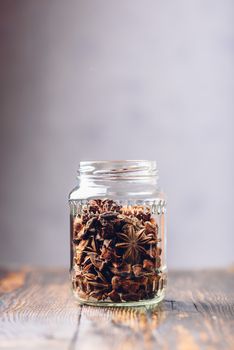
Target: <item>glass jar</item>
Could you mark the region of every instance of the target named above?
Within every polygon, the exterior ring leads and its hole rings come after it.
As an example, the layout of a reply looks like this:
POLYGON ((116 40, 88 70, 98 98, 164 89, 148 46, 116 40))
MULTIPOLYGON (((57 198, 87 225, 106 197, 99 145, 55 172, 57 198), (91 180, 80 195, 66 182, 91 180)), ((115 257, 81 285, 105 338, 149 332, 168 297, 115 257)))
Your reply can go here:
POLYGON ((157 183, 158 177, 156 162, 144 160, 126 160, 122 161, 84 161, 80 162, 78 173, 78 186, 73 189, 69 196, 70 213, 71 261, 70 272, 73 293, 80 303, 98 305, 121 306, 143 305, 160 302, 164 297, 167 274, 165 251, 166 239, 165 210, 165 195, 159 191, 157 183))

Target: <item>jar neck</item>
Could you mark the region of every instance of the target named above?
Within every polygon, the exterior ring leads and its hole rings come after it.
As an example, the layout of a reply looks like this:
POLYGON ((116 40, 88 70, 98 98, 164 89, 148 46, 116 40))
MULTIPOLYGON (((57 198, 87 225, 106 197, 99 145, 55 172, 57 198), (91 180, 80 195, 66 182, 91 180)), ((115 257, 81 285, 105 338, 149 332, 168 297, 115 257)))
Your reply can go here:
POLYGON ((157 167, 155 161, 141 160, 124 160, 122 161, 86 161, 80 162, 78 172, 78 179, 80 185, 94 186, 98 186, 107 185, 113 186, 118 183, 118 185, 123 184, 139 185, 142 184, 146 185, 147 184, 157 186, 158 180, 158 172, 157 167))

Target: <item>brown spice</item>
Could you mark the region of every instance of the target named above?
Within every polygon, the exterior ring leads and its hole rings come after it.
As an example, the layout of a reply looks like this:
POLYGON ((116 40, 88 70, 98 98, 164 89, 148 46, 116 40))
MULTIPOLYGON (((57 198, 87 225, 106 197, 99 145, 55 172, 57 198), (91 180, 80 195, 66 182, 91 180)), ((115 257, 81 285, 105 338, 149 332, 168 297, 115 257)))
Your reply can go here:
POLYGON ((162 251, 158 244, 159 240, 158 235, 158 226, 151 214, 150 208, 142 206, 133 206, 123 207, 112 200, 106 199, 94 199, 89 201, 83 209, 81 214, 73 219, 73 224, 72 228, 74 257, 73 266, 73 288, 76 294, 82 299, 89 300, 108 301, 117 302, 136 301, 153 298, 159 287, 161 260, 160 258, 162 251))

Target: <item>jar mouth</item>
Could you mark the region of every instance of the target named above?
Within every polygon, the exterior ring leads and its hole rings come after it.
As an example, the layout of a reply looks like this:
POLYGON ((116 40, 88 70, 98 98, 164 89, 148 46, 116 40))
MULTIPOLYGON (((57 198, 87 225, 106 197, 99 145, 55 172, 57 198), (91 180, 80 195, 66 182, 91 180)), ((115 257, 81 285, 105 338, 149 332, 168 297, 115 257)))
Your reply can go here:
POLYGON ((79 164, 78 174, 78 178, 85 177, 99 179, 103 178, 108 179, 121 179, 119 178, 128 179, 138 179, 147 178, 151 177, 158 178, 158 172, 157 165, 156 161, 146 160, 100 160, 96 161, 81 161, 79 164))

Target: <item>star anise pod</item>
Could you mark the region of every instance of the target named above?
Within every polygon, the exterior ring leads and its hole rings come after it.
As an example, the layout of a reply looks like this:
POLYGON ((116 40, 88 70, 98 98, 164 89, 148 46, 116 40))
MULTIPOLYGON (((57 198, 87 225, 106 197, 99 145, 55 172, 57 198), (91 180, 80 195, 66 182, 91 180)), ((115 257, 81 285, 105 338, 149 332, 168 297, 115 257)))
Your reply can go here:
POLYGON ((88 246, 86 246, 84 251, 89 259, 93 265, 95 267, 100 270, 102 270, 103 269, 105 265, 105 261, 102 260, 100 256, 100 252, 97 241, 95 237, 92 237, 88 246))
MULTIPOLYGON (((147 254, 151 259, 160 258, 160 257, 162 250, 159 246, 158 248, 156 244, 155 245, 151 245, 149 248, 148 250, 147 248, 147 254)), ((159 239, 156 241, 159 242, 159 239)))
POLYGON ((121 302, 121 299, 119 293, 114 290, 111 291, 111 292, 106 295, 112 300, 110 301, 117 302, 121 302))
POLYGON ((100 234, 101 238, 106 239, 114 238, 115 234, 114 226, 113 223, 106 221, 102 221, 102 226, 100 234))
POLYGON ((116 218, 117 218, 118 214, 119 213, 111 212, 112 211, 108 211, 106 212, 105 212, 101 214, 100 215, 100 219, 108 220, 112 220, 116 218))
POLYGON ((144 221, 142 222, 149 221, 151 217, 151 212, 149 207, 139 206, 141 205, 136 205, 134 206, 126 206, 121 208, 121 212, 127 216, 134 217, 135 217, 139 220, 144 221))
POLYGON ((122 299, 125 301, 130 301, 128 302, 133 301, 139 301, 140 299, 140 294, 138 293, 127 293, 129 294, 124 294, 122 295, 122 299))
POLYGON ((146 247, 147 244, 151 244, 152 242, 152 238, 150 235, 149 237, 145 234, 145 230, 144 228, 140 230, 136 231, 133 225, 125 225, 125 232, 127 233, 119 233, 118 236, 120 238, 121 242, 116 244, 116 248, 124 249, 126 251, 123 255, 123 259, 127 261, 132 263, 136 263, 138 260, 140 254, 147 254, 146 247))
POLYGON ((115 211, 120 211, 121 207, 117 203, 112 200, 108 199, 104 199, 101 204, 103 212, 108 211, 117 212, 115 211))
POLYGON ((118 276, 126 276, 130 275, 132 270, 131 268, 131 264, 128 264, 125 262, 122 263, 114 262, 112 263, 113 267, 110 268, 110 269, 112 273, 118 276))
POLYGON ((101 201, 99 200, 90 200, 87 207, 88 212, 97 213, 101 212, 100 211, 100 205, 101 201))
POLYGON ((99 253, 99 249, 97 241, 94 236, 89 239, 89 245, 88 243, 85 247, 85 250, 84 250, 87 254, 88 255, 93 255, 91 254, 97 255, 99 253))
POLYGON ((101 271, 102 270, 103 270, 106 264, 105 261, 104 261, 98 256, 94 254, 91 254, 90 257, 90 259, 92 263, 95 268, 101 271))
POLYGON ((78 236, 79 233, 83 227, 82 220, 80 217, 76 216, 73 221, 73 232, 74 236, 78 236))
POLYGON ((135 277, 143 276, 144 274, 144 272, 142 264, 135 264, 137 265, 133 265, 132 268, 133 274, 134 272, 135 277))
POLYGON ((155 222, 155 224, 150 222, 151 221, 146 221, 145 224, 146 234, 150 234, 154 237, 157 238, 158 232, 158 226, 155 222))
POLYGON ((84 240, 82 240, 75 248, 75 254, 74 259, 75 261, 78 265, 81 264, 85 256, 85 250, 88 244, 88 241, 84 240))
POLYGON ((143 268, 147 270, 148 271, 153 271, 155 269, 155 265, 154 262, 150 261, 152 260, 144 259, 143 264, 143 268))
POLYGON ((118 256, 113 248, 109 247, 107 247, 103 245, 101 251, 101 253, 100 258, 106 261, 113 261, 113 262, 119 259, 121 257, 119 256, 118 256))
POLYGON ((105 277, 101 272, 96 270, 97 275, 95 276, 97 277, 90 280, 87 280, 88 288, 90 289, 89 296, 89 297, 93 297, 97 299, 98 300, 106 299, 108 292, 109 294, 112 288, 111 284, 105 277))

